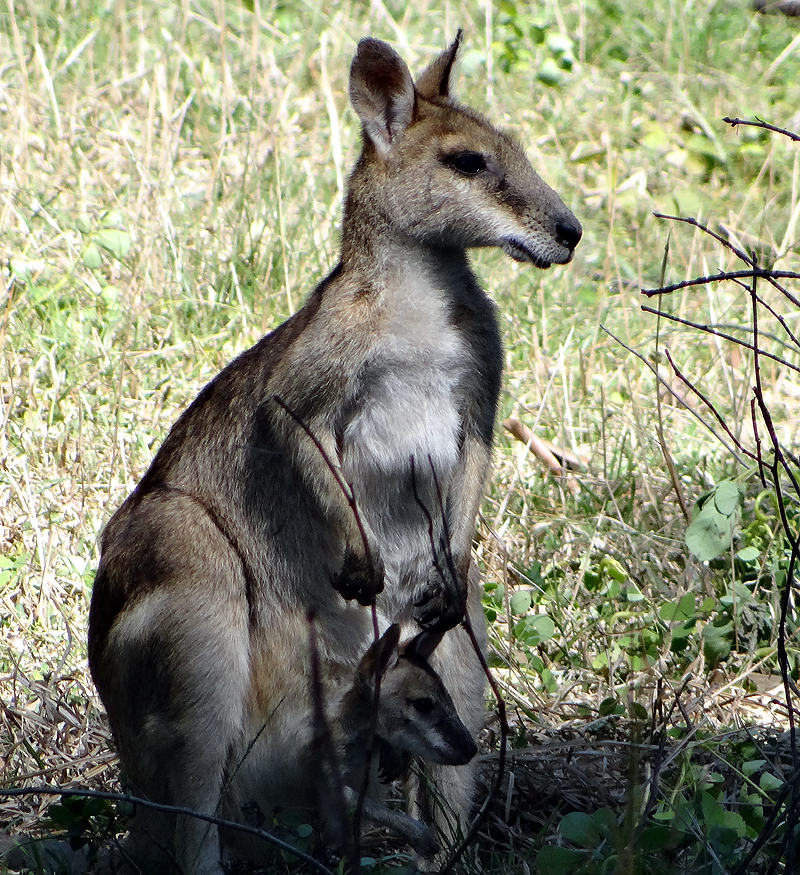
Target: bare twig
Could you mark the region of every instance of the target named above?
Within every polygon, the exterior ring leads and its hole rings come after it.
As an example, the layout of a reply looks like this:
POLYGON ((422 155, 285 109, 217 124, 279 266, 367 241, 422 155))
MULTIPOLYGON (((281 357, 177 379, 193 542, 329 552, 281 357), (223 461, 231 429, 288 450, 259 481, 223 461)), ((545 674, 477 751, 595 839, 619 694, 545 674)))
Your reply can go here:
POLYGON ((775 126, 761 120, 756 117, 755 120, 746 120, 737 118, 723 117, 722 121, 730 125, 735 128, 740 125, 756 127, 768 130, 782 135, 788 137, 791 141, 800 142, 800 135, 790 131, 775 126))
MULTIPOLYGON (((495 698, 501 732, 500 748, 497 769, 492 787, 467 832, 440 870, 439 875, 446 875, 454 868, 476 836, 487 816, 491 804, 498 796, 505 770, 509 730, 505 703, 476 637, 467 610, 461 624, 468 636, 495 698)), ((452 554, 449 526, 444 507, 444 500, 431 456, 428 459, 437 495, 437 503, 442 517, 444 552, 448 570, 454 582, 458 582, 459 578, 452 554)), ((414 456, 411 460, 412 487, 416 501, 427 519, 435 566, 444 584, 448 584, 436 557, 435 541, 433 519, 429 510, 419 496, 416 484, 414 456)))
POLYGON ((53 785, 38 785, 25 788, 0 788, 0 797, 14 797, 32 795, 54 795, 64 797, 93 798, 128 803, 166 813, 191 817, 221 827, 252 835, 265 840, 284 851, 307 863, 323 875, 334 875, 333 872, 313 857, 265 831, 248 825, 201 813, 188 808, 164 804, 126 794, 53 785))
MULTIPOLYGON (((313 706, 314 748, 317 756, 322 765, 326 795, 330 793, 333 798, 325 799, 327 807, 325 819, 330 825, 337 840, 344 849, 345 870, 349 872, 358 872, 359 863, 360 833, 350 829, 345 802, 343 777, 329 722, 325 710, 325 694, 323 686, 316 627, 313 615, 309 612, 309 644, 312 700, 313 706)), ((357 808, 353 818, 355 826, 360 828, 360 818, 361 810, 357 808)))
MULTIPOLYGON (((650 297, 666 294, 685 288, 728 280, 750 279, 757 276, 768 280, 781 279, 800 279, 800 273, 790 271, 756 268, 751 269, 718 273, 676 283, 655 289, 640 289, 643 295, 650 297)), ((794 305, 800 306, 800 301, 792 296, 788 296, 794 305)))
MULTIPOLYGON (((770 870, 775 872, 781 859, 795 860, 796 825, 800 812, 800 787, 797 776, 800 771, 800 755, 797 748, 795 710, 792 703, 794 684, 791 678, 787 642, 787 618, 800 557, 800 534, 794 533, 787 509, 786 489, 791 487, 800 499, 800 472, 793 468, 794 460, 781 446, 771 411, 766 401, 761 366, 763 358, 774 361, 798 373, 800 367, 763 348, 759 309, 761 307, 778 321, 794 345, 784 343, 792 352, 800 348, 797 336, 789 327, 786 319, 758 294, 758 282, 763 279, 781 292, 793 306, 800 308, 800 300, 781 285, 777 279, 800 279, 800 273, 759 268, 756 257, 747 255, 695 220, 661 216, 699 228, 731 250, 750 269, 725 272, 665 286, 658 289, 642 291, 649 297, 703 284, 731 280, 746 288, 750 298, 752 341, 748 342, 722 332, 718 326, 699 324, 644 306, 643 310, 734 343, 752 353, 755 379, 750 407, 755 452, 746 449, 735 436, 709 398, 682 374, 667 351, 667 357, 675 373, 704 403, 739 451, 755 461, 760 479, 766 489, 768 481, 774 489, 781 526, 790 550, 785 583, 780 594, 780 614, 776 648, 788 715, 794 779, 785 783, 770 816, 747 857, 736 870, 737 875, 744 875, 756 854, 774 833, 780 817, 785 825, 784 833, 770 870), (765 441, 772 451, 765 452, 762 445, 765 441), (761 421, 768 440, 762 439, 761 421), (782 481, 781 477, 788 477, 788 487, 782 481)), ((800 143, 800 136, 757 120, 753 122, 726 118, 725 122, 733 125, 748 124, 781 133, 800 143)))
POLYGON ((322 444, 302 417, 289 407, 279 396, 275 395, 273 399, 303 430, 313 443, 331 472, 337 484, 342 491, 354 516, 363 543, 365 556, 371 577, 375 575, 376 567, 372 555, 367 535, 359 513, 352 485, 345 480, 337 466, 333 462, 322 444))
POLYGON ((577 479, 569 473, 564 465, 560 462, 548 443, 540 438, 526 425, 517 418, 511 417, 502 422, 503 427, 519 441, 527 446, 532 453, 557 477, 563 477, 571 493, 576 496, 580 489, 577 479))
MULTIPOLYGON (((694 328, 724 340, 727 340, 751 352, 757 352, 753 344, 729 334, 720 331, 715 326, 691 321, 642 304, 641 308, 643 312, 647 312, 684 326, 694 328)), ((783 366, 800 373, 800 366, 792 364, 779 356, 762 349, 758 351, 761 356, 768 358, 783 366)))
MULTIPOLYGON (((718 440, 736 457, 737 448, 728 446, 722 437, 715 431, 713 426, 694 409, 686 405, 685 398, 681 397, 663 378, 656 367, 644 356, 625 343, 605 326, 601 324, 600 328, 628 352, 638 358, 645 366, 649 368, 660 384, 683 406, 718 440)), ((682 381, 687 384, 685 378, 678 374, 682 381)), ((696 394, 694 388, 690 387, 693 393, 696 394)))

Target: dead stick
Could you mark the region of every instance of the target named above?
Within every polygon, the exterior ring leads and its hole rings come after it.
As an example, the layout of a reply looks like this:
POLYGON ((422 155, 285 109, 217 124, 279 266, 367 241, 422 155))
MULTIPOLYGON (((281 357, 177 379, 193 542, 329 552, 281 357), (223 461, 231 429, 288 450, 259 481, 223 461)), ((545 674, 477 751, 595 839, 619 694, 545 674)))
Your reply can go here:
POLYGON ((560 477, 565 476, 567 486, 573 494, 578 494, 579 488, 577 480, 573 477, 568 475, 565 469, 545 442, 531 431, 526 425, 516 418, 509 418, 502 423, 503 427, 519 441, 527 445, 533 454, 549 468, 551 472, 560 477))

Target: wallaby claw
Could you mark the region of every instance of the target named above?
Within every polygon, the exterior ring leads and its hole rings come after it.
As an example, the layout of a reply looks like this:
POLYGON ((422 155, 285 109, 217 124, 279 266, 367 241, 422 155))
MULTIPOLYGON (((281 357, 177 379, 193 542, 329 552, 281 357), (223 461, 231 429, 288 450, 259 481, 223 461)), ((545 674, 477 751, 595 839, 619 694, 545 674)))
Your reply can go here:
POLYGON ((461 623, 464 617, 465 609, 465 601, 463 597, 452 598, 453 594, 440 586, 435 588, 429 584, 414 601, 414 619, 425 631, 436 632, 448 631, 461 623))
POLYGON ((357 554, 348 548, 345 553, 343 564, 339 572, 332 575, 332 586, 347 600, 356 599, 361 605, 366 606, 374 604, 376 597, 384 589, 384 572, 382 564, 373 557, 371 564, 365 556, 357 554))

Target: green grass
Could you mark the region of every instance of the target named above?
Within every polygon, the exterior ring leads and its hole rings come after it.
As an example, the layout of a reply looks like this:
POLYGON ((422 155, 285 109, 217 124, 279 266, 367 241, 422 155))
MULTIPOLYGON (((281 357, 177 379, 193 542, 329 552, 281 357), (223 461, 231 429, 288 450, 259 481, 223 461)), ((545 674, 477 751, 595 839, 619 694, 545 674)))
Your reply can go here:
MULTIPOLYGON (((730 129, 721 117, 759 118, 799 131, 800 38, 788 19, 755 16, 744 6, 721 2, 628 4, 607 0, 521 5, 450 4, 347 4, 327 14, 319 3, 61 2, 9 6, 0 13, 0 248, 3 284, 0 306, 0 677, 4 784, 43 779, 109 787, 114 768, 85 662, 85 627, 99 532, 144 471, 172 421, 222 365, 288 316, 336 261, 342 188, 358 151, 358 125, 347 101, 347 68, 360 35, 388 39, 417 71, 463 26, 466 34, 457 95, 518 136, 534 164, 584 224, 585 234, 572 265, 541 274, 494 251, 475 252, 474 266, 498 305, 507 354, 501 420, 513 414, 542 436, 582 457, 574 492, 498 426, 494 478, 482 512, 477 553, 486 574, 494 665, 511 707, 515 746, 602 724, 608 736, 651 743, 655 727, 686 740, 646 823, 671 827, 669 840, 652 834, 625 871, 731 871, 764 819, 760 801, 731 798, 729 769, 706 762, 721 750, 734 767, 772 757, 710 740, 734 725, 785 724, 785 709, 748 705, 748 690, 776 672, 777 586, 785 555, 768 498, 763 520, 752 503, 760 488, 743 465, 655 380, 652 368, 693 410, 703 411, 660 352, 664 347, 749 445, 752 364, 739 348, 642 312, 640 289, 659 286, 667 243, 666 283, 737 267, 733 255, 700 231, 654 218, 653 212, 694 216, 768 265, 795 270, 800 262, 800 151, 787 139, 751 128, 730 129), (659 398, 663 436, 686 507, 727 476, 744 483, 740 545, 757 545, 758 558, 697 563, 685 546, 685 520, 659 441, 659 398), (744 807, 757 811, 744 826, 724 813, 744 807)), ((564 789, 543 808, 518 794, 501 831, 487 826, 479 847, 489 871, 516 871, 547 842, 558 843, 591 873, 625 868, 608 849, 631 843, 644 803, 635 791, 605 802, 594 790, 570 795, 568 774, 553 768, 564 789), (560 823, 573 808, 596 820, 560 823), (604 817, 610 805, 622 819, 613 829, 604 817)), ((749 326, 748 296, 730 284, 679 291, 661 301, 665 310, 693 322, 749 326)), ((785 446, 798 450, 800 399, 796 374, 762 361, 769 404, 785 446)), ((13 831, 37 820, 38 802, 0 802, 0 821, 13 831)), ((619 766, 621 786, 635 786, 653 765, 627 755, 619 766)), ((534 749, 532 773, 550 761, 534 749)), ((798 313, 782 309, 796 331, 798 313)))

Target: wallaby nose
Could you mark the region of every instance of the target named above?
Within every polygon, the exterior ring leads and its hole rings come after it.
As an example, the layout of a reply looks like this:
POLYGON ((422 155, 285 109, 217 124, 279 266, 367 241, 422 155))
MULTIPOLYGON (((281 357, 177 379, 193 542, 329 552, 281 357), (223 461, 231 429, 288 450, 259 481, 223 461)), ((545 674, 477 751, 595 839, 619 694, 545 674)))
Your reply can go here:
POLYGON ((556 232, 561 243, 571 250, 574 250, 582 236, 582 227, 575 217, 571 216, 567 219, 558 221, 556 225, 556 232))

